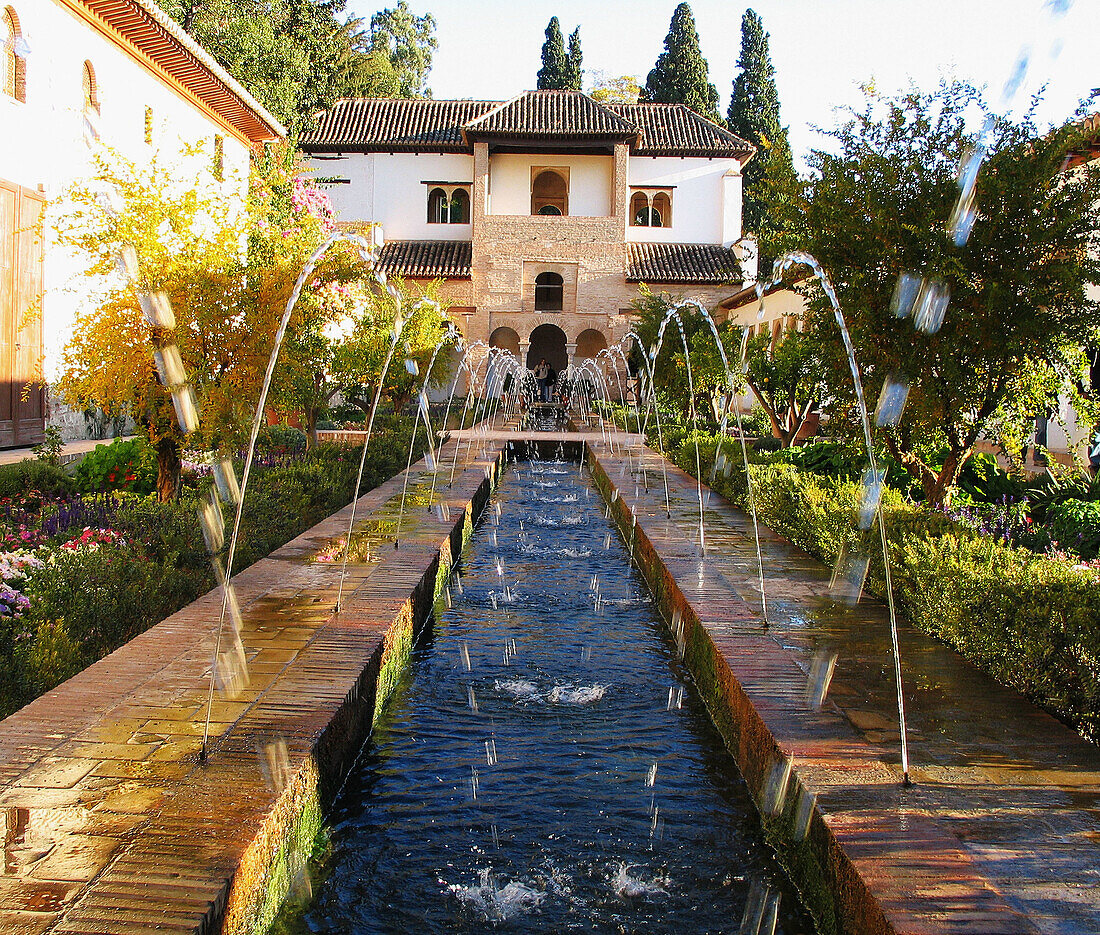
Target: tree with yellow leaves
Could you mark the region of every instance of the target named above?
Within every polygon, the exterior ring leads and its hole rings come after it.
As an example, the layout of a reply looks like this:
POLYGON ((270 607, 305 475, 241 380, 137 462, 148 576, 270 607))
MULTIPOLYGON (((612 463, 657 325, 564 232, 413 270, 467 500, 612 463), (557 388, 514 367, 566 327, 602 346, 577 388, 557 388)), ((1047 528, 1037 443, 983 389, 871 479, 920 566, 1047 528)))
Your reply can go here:
MULTIPOLYGON (((71 405, 131 415, 146 432, 158 458, 157 497, 166 501, 178 492, 183 444, 229 447, 239 442, 252 414, 281 314, 305 261, 329 230, 323 199, 295 177, 290 159, 269 159, 264 172, 254 171, 251 178, 215 179, 209 155, 194 147, 169 164, 156 157, 141 166, 104 147, 95 156, 95 172, 66 193, 59 228, 61 242, 89 257, 88 273, 95 298, 80 316, 63 361, 62 396, 71 405), (180 354, 170 384, 187 382, 194 388, 201 430, 188 434, 176 416, 170 387, 159 377, 153 351, 175 361, 174 346, 180 354), (140 297, 159 293, 168 299, 160 314, 151 318, 142 311, 140 297), (136 265, 136 278, 120 277, 115 267, 130 250, 136 265), (247 181, 249 198, 241 197, 247 181)), ((304 292, 299 320, 314 299, 304 292)), ((316 275, 349 275, 328 269, 316 275)))

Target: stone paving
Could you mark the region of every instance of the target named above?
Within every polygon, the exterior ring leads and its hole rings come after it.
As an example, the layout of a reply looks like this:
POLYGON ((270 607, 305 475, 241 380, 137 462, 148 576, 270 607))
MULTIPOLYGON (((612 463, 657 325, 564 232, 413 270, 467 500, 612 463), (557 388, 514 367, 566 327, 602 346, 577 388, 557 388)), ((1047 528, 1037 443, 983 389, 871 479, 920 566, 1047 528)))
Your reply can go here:
POLYGON ((426 511, 432 477, 422 461, 413 466, 398 550, 394 548, 403 475, 360 498, 357 515, 359 562, 349 563, 342 613, 334 615, 339 566, 315 558, 348 528, 349 506, 233 578, 242 613, 240 653, 246 665, 215 696, 211 717, 212 750, 206 764, 198 763, 221 592, 212 591, 0 724, 0 931, 6 934, 255 931, 274 913, 302 859, 289 845, 309 846, 322 804, 334 793, 371 726, 376 681, 387 676, 387 659, 430 607, 412 607, 409 597, 458 546, 475 497, 484 496, 498 449, 448 444, 430 509, 426 511))
MULTIPOLYGON (((779 778, 790 765, 785 814, 816 804, 813 822, 798 833, 827 853, 832 881, 835 916, 841 928, 865 931, 1097 934, 1100 927, 1100 750, 1011 690, 999 686, 944 645, 904 625, 901 636, 912 787, 901 786, 898 721, 888 620, 883 603, 866 595, 853 605, 830 596, 830 570, 762 526, 761 534, 770 625, 763 624, 751 519, 714 495, 705 511, 706 557, 699 557, 699 506, 695 480, 668 465, 671 517, 665 507, 661 459, 647 448, 618 448, 594 441, 590 449, 621 497, 617 517, 627 537, 657 553, 673 589, 689 601, 716 651, 716 677, 743 722, 723 729, 759 802, 779 794, 779 778), (808 675, 816 659, 835 652, 838 658, 827 701, 817 712, 807 702, 808 675)), ((796 840, 788 855, 798 873, 805 849, 796 840)), ((711 660, 701 655, 697 679, 704 690, 711 660)), ((790 827, 768 819, 781 836, 790 827)), ((721 729, 727 712, 715 711, 721 729)))

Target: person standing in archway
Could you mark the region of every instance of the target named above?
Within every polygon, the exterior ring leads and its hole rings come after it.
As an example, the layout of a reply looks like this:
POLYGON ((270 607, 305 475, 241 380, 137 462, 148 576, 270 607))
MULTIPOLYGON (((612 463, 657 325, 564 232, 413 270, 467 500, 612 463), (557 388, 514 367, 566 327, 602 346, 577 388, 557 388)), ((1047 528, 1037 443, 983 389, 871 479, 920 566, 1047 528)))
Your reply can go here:
POLYGON ((543 357, 533 372, 538 385, 540 402, 549 402, 549 380, 550 368, 548 362, 543 357))

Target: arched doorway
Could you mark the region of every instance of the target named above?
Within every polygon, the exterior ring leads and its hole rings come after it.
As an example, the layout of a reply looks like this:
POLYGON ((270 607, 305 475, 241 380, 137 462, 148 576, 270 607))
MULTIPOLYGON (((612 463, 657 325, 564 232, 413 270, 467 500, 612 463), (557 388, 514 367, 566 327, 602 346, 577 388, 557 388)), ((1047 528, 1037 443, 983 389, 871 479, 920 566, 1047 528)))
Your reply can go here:
POLYGON ((515 355, 518 360, 520 353, 520 341, 518 333, 510 327, 499 327, 492 332, 489 339, 489 346, 508 350, 515 355))
MULTIPOLYGON (((489 339, 489 348, 497 348, 509 352, 521 367, 523 363, 520 352, 520 341, 518 333, 514 329, 507 327, 499 327, 492 332, 489 339)), ((487 375, 487 384, 492 395, 499 395, 503 390, 505 378, 508 372, 515 370, 515 364, 510 363, 506 356, 502 358, 497 355, 493 355, 488 366, 487 375)))
POLYGON ((529 349, 526 363, 527 369, 533 369, 544 357, 555 371, 561 371, 566 369, 568 365, 568 358, 566 346, 566 335, 561 328, 553 324, 541 324, 531 332, 529 349))
POLYGON ((601 332, 594 329, 586 329, 577 337, 575 359, 595 359, 608 345, 605 337, 601 332))

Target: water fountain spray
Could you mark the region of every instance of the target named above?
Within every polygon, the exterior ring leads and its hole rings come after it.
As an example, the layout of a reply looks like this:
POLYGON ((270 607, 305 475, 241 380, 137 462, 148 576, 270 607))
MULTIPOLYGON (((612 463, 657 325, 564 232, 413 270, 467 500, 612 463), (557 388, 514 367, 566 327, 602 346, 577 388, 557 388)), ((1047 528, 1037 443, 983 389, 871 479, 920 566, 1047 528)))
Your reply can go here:
POLYGON ((881 497, 883 476, 878 467, 872 439, 869 416, 853 343, 835 290, 828 276, 811 254, 799 251, 782 254, 773 262, 771 284, 760 287, 760 295, 771 285, 779 284, 787 270, 796 265, 805 265, 813 273, 829 301, 842 338, 855 390, 869 466, 864 476, 861 519, 866 518, 866 528, 877 521, 880 537, 893 657, 900 733, 903 784, 910 785, 907 740, 907 732, 898 631, 887 535, 881 509, 881 497))

